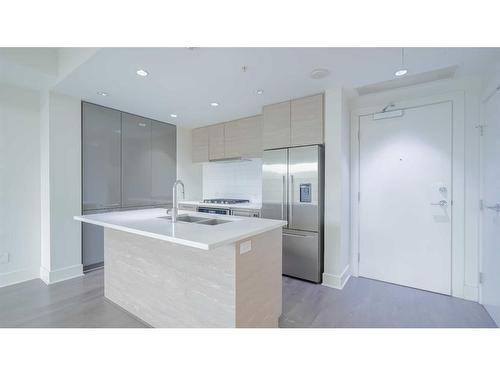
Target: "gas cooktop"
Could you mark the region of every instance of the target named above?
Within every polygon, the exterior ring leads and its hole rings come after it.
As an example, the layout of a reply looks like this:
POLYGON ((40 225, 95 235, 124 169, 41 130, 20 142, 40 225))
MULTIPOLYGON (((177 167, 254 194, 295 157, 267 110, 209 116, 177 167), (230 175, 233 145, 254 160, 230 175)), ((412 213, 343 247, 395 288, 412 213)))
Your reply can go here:
POLYGON ((237 199, 230 199, 222 198, 220 199, 204 199, 203 202, 204 203, 226 204, 238 204, 247 203, 251 202, 249 200, 237 199))

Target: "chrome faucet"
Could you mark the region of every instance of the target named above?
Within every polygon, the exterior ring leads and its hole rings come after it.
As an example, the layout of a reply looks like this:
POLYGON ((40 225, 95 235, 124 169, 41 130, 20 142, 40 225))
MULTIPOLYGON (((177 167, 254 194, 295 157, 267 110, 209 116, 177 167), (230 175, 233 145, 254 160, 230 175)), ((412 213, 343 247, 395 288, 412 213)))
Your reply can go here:
MULTIPOLYGON (((178 210, 177 188, 178 184, 182 186, 182 191, 183 199, 185 199, 185 194, 184 185, 182 181, 177 179, 173 185, 173 195, 172 193, 173 199, 173 206, 171 212, 171 220, 173 223, 177 222, 178 210)), ((168 215, 168 211, 167 209, 167 213, 168 215)))

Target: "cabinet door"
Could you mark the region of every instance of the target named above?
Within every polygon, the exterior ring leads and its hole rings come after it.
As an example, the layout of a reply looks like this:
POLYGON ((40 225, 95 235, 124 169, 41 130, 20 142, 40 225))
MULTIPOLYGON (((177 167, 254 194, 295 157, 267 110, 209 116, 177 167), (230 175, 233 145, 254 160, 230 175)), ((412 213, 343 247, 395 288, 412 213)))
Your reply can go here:
POLYGON ((263 107, 263 145, 264 149, 269 149, 286 147, 290 146, 290 103, 288 100, 287 102, 279 103, 263 107))
POLYGON ((221 159, 225 158, 224 141, 224 124, 218 124, 208 127, 209 135, 209 159, 212 160, 221 159))
POLYGON ((88 103, 83 103, 82 143, 83 161, 83 210, 119 207, 121 203, 121 112, 88 103))
POLYGON ((151 120, 128 114, 122 113, 122 207, 141 206, 146 206, 152 203, 151 193, 152 177, 152 143, 151 120))
POLYGON ((250 158, 255 157, 262 157, 262 137, 261 116, 254 116, 230 122, 225 124, 225 158, 238 157, 246 157, 250 158))
POLYGON ((158 204, 172 206, 172 187, 176 179, 176 126, 155 121, 152 121, 152 126, 151 130, 152 134, 152 197, 154 204, 158 204))
POLYGON ((197 128, 192 130, 192 162, 207 162, 209 159, 209 154, 208 131, 208 127, 203 127, 201 128, 197 128))
POLYGON ((259 217, 259 211, 255 210, 245 209, 233 209, 232 208, 231 213, 233 216, 252 217, 259 217))
POLYGON ((296 146, 318 144, 324 144, 323 131, 323 94, 312 96, 294 100, 291 101, 291 145, 296 146))

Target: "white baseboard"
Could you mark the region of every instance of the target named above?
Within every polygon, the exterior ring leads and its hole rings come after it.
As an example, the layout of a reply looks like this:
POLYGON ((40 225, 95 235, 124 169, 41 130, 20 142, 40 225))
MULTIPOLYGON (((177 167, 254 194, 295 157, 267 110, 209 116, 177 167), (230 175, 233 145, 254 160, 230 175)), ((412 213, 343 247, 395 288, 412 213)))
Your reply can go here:
POLYGON ((464 285, 463 292, 463 297, 461 298, 468 300, 478 302, 479 300, 479 288, 476 286, 464 285))
POLYGON ((349 265, 346 265, 345 269, 343 271, 340 275, 335 275, 327 273, 323 273, 323 281, 322 285, 333 288, 342 290, 351 275, 350 273, 350 269, 349 265))
POLYGON ((45 267, 40 267, 39 272, 39 277, 48 285, 62 281, 78 277, 83 276, 83 264, 78 264, 72 266, 50 271, 44 268, 45 267))
POLYGON ((22 282, 34 279, 39 278, 39 272, 38 267, 29 267, 31 268, 26 268, 5 273, 0 273, 0 287, 2 287, 22 282))

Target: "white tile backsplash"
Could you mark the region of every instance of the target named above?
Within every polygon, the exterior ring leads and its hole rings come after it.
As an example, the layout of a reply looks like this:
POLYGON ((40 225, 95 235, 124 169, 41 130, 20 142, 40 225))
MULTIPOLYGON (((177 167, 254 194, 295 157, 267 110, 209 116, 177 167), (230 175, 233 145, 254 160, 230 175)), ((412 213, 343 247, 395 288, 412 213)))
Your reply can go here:
POLYGON ((252 203, 260 204, 262 201, 262 159, 251 159, 247 161, 224 163, 203 163, 203 199, 225 198, 238 199, 248 199, 252 203))

